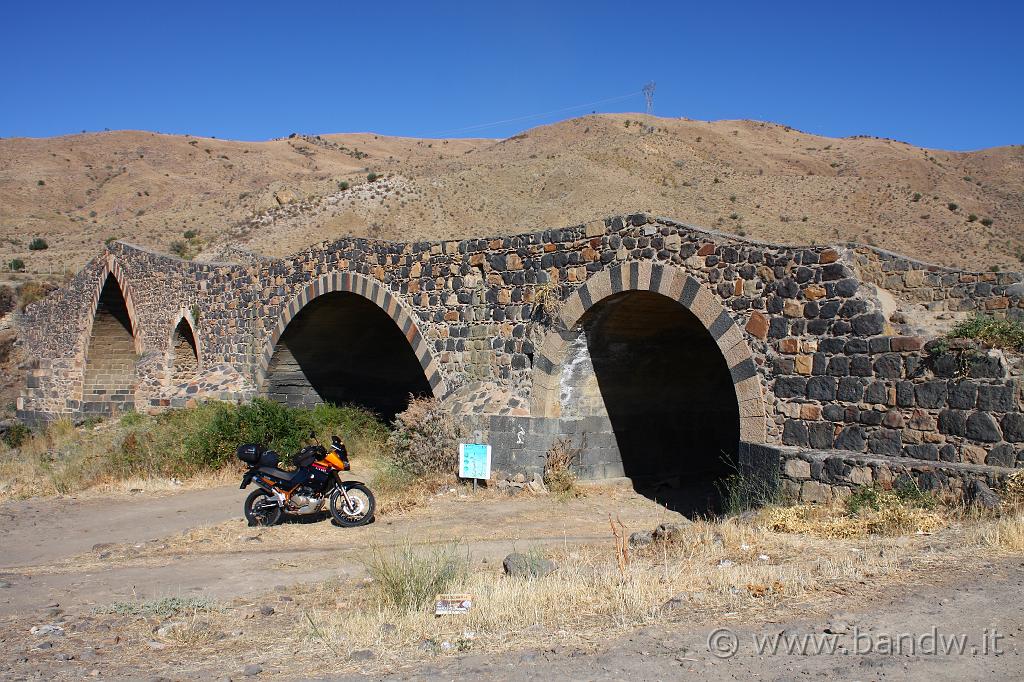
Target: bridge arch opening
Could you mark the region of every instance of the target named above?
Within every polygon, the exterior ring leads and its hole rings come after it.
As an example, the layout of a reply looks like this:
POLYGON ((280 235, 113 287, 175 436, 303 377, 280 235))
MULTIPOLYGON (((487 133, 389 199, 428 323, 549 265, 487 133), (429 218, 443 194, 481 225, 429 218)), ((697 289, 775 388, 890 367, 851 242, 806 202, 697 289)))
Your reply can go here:
POLYGON ((114 414, 118 412, 134 410, 135 391, 137 380, 136 364, 137 360, 135 332, 128 305, 119 283, 112 273, 108 273, 98 298, 86 355, 86 363, 83 381, 82 412, 89 414, 114 414))
POLYGON ((187 383, 195 378, 199 370, 199 356, 197 344, 193 328, 188 319, 182 317, 173 331, 171 341, 172 360, 171 367, 171 384, 178 385, 187 383))
POLYGON ((389 420, 408 406, 410 396, 431 396, 432 390, 424 371, 424 366, 407 337, 388 313, 374 302, 358 294, 346 291, 333 291, 319 296, 307 304, 288 323, 276 344, 265 373, 263 392, 267 397, 292 407, 312 407, 319 403, 356 404, 371 410, 389 420))
POLYGON ((616 293, 594 303, 574 326, 576 336, 567 346, 560 382, 561 417, 586 416, 608 417, 624 475, 630 478, 638 492, 687 515, 719 512, 721 482, 733 469, 740 438, 739 406, 733 380, 725 357, 709 330, 695 314, 674 299, 652 291, 632 290, 616 293))

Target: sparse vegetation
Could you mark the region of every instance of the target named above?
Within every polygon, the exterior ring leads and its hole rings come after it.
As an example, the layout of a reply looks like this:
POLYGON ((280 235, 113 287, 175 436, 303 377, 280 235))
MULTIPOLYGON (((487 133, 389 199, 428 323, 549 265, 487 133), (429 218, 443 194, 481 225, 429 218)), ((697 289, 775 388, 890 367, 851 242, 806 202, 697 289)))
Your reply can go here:
POLYGON ((443 545, 433 548, 415 548, 408 544, 388 551, 374 546, 364 564, 371 580, 370 589, 378 608, 398 613, 420 612, 440 594, 464 581, 468 574, 468 559, 460 555, 457 544, 443 545))
POLYGON ((990 315, 978 314, 957 324, 948 334, 948 338, 964 338, 975 339, 991 347, 1011 350, 1020 352, 1024 351, 1024 324, 1016 320, 1000 319, 990 315))
POLYGON ((32 240, 29 244, 28 248, 33 251, 44 250, 48 248, 48 244, 45 239, 37 237, 32 240))
POLYGON ((543 481, 552 493, 563 499, 581 496, 582 493, 577 485, 577 477, 574 469, 581 460, 583 451, 586 446, 585 434, 579 447, 574 445, 571 438, 560 438, 556 439, 546 454, 543 472, 543 481))
POLYGON ((981 224, 986 227, 990 227, 994 223, 993 219, 987 217, 980 220, 981 224))
POLYGON ((461 432, 458 424, 452 415, 441 407, 434 398, 413 397, 405 411, 397 415, 393 430, 388 439, 388 449, 397 467, 416 476, 435 474, 451 474, 456 470, 458 447, 461 432))
POLYGON ((959 208, 958 204, 957 204, 953 202, 949 202, 948 204, 947 202, 947 208, 951 211, 955 211, 959 208))
POLYGON ((376 173, 372 172, 367 175, 367 181, 371 183, 376 181, 380 176, 376 173))
POLYGON ((25 269, 25 262, 19 258, 15 258, 8 262, 8 268, 12 271, 21 271, 25 269))
POLYGON ((345 181, 342 181, 338 183, 338 185, 339 189, 343 191, 348 190, 350 186, 349 182, 345 181))

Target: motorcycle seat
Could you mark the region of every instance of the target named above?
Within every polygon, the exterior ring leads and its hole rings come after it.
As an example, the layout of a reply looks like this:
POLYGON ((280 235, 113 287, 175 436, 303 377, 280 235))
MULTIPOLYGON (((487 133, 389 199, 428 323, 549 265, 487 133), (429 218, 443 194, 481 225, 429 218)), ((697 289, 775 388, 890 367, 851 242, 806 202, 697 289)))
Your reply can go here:
POLYGON ((297 472, 293 472, 285 471, 275 467, 262 466, 257 467, 257 471, 284 481, 290 481, 297 472))

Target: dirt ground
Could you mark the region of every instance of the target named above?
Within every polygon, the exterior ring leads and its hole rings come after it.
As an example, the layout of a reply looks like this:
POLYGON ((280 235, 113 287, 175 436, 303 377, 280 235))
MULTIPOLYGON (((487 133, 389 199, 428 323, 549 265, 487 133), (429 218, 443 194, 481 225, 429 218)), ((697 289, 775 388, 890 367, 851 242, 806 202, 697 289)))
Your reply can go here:
POLYGON ((1024 669, 1020 655, 1024 633, 1024 558, 1002 554, 947 553, 958 541, 953 531, 886 544, 880 554, 901 543, 915 548, 919 560, 894 579, 864 577, 807 599, 782 599, 761 610, 684 610, 639 629, 619 628, 587 633, 539 632, 533 645, 529 633, 519 633, 514 645, 499 650, 421 651, 397 664, 382 651, 355 652, 323 645, 302 633, 314 625, 309 602, 324 598, 311 584, 338 585, 331 596, 343 610, 348 590, 360 589, 367 547, 441 543, 456 539, 472 553, 475 567, 495 567, 508 552, 545 548, 560 551, 611 548, 608 514, 616 515, 628 530, 647 529, 680 517, 625 488, 595 488, 582 498, 562 502, 543 496, 504 497, 488 491, 474 496, 452 489, 401 515, 385 516, 364 528, 340 529, 324 519, 263 529, 246 527, 239 515, 245 491, 225 487, 163 495, 117 495, 107 499, 41 499, 9 504, 4 510, 0 533, 0 679, 433 679, 673 679, 694 675, 715 679, 1021 679, 1024 669), (153 633, 168 619, 134 617, 117 612, 116 605, 167 597, 207 599, 223 605, 224 629, 213 638, 171 642, 153 633), (846 649, 823 654, 758 654, 754 637, 778 634, 832 636, 846 649), (885 652, 884 636, 926 636, 934 629, 944 636, 963 634, 970 640, 963 654, 936 655, 922 649, 885 652), (726 627, 738 638, 735 656, 720 657, 709 651, 709 633, 726 627), (853 650, 869 642, 877 651, 866 655, 853 650), (61 630, 33 634, 31 629, 50 625, 61 630))

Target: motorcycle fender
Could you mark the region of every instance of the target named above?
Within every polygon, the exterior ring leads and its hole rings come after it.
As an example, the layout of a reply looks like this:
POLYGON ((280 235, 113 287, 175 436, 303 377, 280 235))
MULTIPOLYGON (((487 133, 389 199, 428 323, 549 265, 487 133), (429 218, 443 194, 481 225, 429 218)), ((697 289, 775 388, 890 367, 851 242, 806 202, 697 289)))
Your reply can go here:
POLYGON ((241 481, 240 489, 244 489, 251 483, 254 473, 252 472, 248 472, 243 475, 242 483, 241 481))
POLYGON ((364 482, 356 480, 351 479, 347 479, 345 480, 340 482, 342 486, 343 485, 356 484, 366 485, 364 482))

